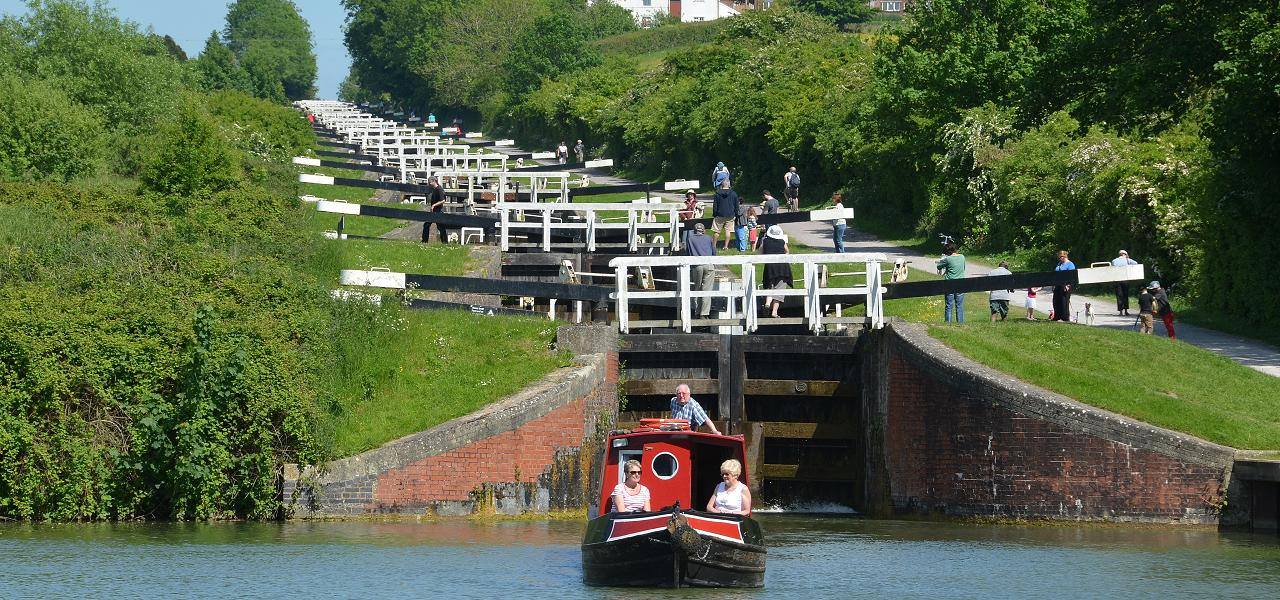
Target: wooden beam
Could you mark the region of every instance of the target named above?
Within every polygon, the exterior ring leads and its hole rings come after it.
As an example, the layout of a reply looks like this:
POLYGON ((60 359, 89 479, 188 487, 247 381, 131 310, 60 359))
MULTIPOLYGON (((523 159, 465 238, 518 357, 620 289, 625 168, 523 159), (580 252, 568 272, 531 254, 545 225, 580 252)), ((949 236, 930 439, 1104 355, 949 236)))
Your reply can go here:
POLYGON ((852 397, 856 395, 856 387, 848 382, 828 380, 785 380, 763 379, 748 379, 743 382, 745 394, 750 395, 775 396, 823 396, 852 397))
POLYGON ((732 335, 719 335, 720 347, 718 357, 718 368, 717 372, 719 385, 718 408, 717 416, 721 419, 731 419, 731 405, 733 394, 733 386, 734 380, 732 335))
POLYGON ((724 433, 731 434, 742 433, 742 423, 745 419, 744 388, 744 383, 746 376, 746 360, 745 349, 747 345, 745 336, 735 335, 729 335, 730 344, 731 364, 729 406, 728 418, 730 422, 730 429, 724 433))
POLYGON ((857 434, 852 423, 814 423, 792 422, 758 422, 762 427, 763 436, 775 438, 810 439, 854 439, 857 434))
POLYGON ((625 352, 652 352, 656 353, 679 352, 718 352, 720 348, 719 336, 712 334, 661 334, 647 335, 634 334, 620 336, 620 351, 625 352))
MULTIPOLYGON (((773 335, 753 335, 747 351, 753 353, 765 353, 776 354, 781 353, 804 354, 852 354, 858 341, 858 336, 773 335)), ((761 324, 769 324, 773 320, 762 320, 761 324)))
POLYGON ((837 481, 854 481, 852 467, 838 467, 803 465, 764 464, 762 469, 764 478, 770 479, 837 481))
POLYGON ((715 379, 643 379, 639 380, 625 380, 624 385, 625 393, 629 395, 669 395, 674 396, 675 390, 680 384, 688 385, 693 396, 719 393, 719 381, 715 379))

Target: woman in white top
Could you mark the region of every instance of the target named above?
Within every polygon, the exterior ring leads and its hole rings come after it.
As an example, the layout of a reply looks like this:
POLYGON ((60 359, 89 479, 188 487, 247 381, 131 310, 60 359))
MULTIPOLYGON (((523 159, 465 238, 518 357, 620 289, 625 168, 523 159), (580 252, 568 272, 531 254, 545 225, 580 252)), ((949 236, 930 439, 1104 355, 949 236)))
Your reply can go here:
POLYGON ((639 483, 642 470, 640 462, 634 459, 624 462, 624 471, 625 479, 614 488, 612 495, 615 512, 637 512, 642 511, 647 512, 651 511, 650 500, 650 492, 647 487, 639 483))
POLYGON ((751 495, 747 486, 738 481, 742 470, 741 463, 733 458, 723 462, 721 466, 722 482, 718 484, 712 497, 707 504, 707 511, 715 513, 726 513, 744 515, 749 515, 751 511, 751 495))

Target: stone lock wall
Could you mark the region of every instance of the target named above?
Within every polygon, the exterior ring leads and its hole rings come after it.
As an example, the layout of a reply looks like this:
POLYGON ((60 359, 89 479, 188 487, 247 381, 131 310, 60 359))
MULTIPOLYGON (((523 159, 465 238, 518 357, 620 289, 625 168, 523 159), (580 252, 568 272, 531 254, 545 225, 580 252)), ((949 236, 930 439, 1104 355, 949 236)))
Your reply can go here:
POLYGON ((1195 523, 1216 523, 1235 450, 1129 419, 1026 384, 970 360, 928 336, 923 327, 895 323, 886 328, 864 356, 864 367, 878 372, 881 380, 864 392, 868 439, 879 440, 868 445, 866 498, 873 512, 1063 519, 1195 523))
POLYGON ((389 443, 382 447, 305 472, 286 467, 283 493, 299 518, 391 514, 414 515, 423 514, 458 515, 489 511, 511 514, 585 507, 593 488, 592 469, 602 452, 603 435, 617 417, 617 351, 580 355, 576 366, 558 370, 525 390, 466 416, 389 443))

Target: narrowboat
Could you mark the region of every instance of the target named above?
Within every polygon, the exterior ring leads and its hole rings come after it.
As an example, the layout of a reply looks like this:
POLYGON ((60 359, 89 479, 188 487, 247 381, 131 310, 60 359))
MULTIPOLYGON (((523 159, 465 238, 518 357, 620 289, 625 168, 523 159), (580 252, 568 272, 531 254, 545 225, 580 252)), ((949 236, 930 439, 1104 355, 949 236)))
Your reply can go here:
POLYGON ((764 583, 766 553, 759 524, 750 516, 702 511, 721 479, 720 466, 727 459, 737 459, 744 467, 739 481, 748 485, 744 437, 719 435, 690 431, 688 421, 669 419, 644 419, 636 429, 610 432, 606 440, 600 495, 591 514, 581 547, 584 583, 594 586, 699 587, 760 588, 764 583), (611 496, 616 484, 625 480, 624 464, 633 458, 642 464, 641 484, 651 491, 650 512, 615 512, 611 496))

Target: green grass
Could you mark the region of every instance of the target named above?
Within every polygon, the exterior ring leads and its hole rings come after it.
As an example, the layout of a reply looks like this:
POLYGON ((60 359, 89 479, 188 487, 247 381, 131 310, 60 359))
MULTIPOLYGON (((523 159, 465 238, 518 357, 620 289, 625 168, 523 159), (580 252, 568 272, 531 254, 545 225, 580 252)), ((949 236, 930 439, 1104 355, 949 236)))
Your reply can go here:
POLYGON ((1001 323, 974 322, 963 325, 931 325, 928 333, 972 359, 1029 382, 1086 403, 1156 425, 1236 448, 1264 450, 1280 450, 1280 381, 1195 346, 1127 331, 1044 322, 1013 321, 1001 323))
MULTIPOLYGON (((329 200, 343 200, 354 203, 368 203, 376 194, 375 190, 355 187, 304 183, 299 183, 299 191, 300 195, 310 195, 329 200)), ((300 165, 296 167, 299 173, 327 175, 333 177, 353 179, 360 179, 362 172, 350 170, 319 166, 304 166, 300 165)))
POLYGON ((370 337, 368 330, 345 330, 339 342, 345 349, 350 371, 341 377, 351 399, 331 404, 327 427, 332 437, 335 456, 349 456, 474 411, 519 390, 558 367, 568 365, 568 355, 549 351, 556 324, 542 319, 515 317, 482 317, 459 311, 409 311, 388 307, 379 314, 399 321, 382 337, 370 337))

